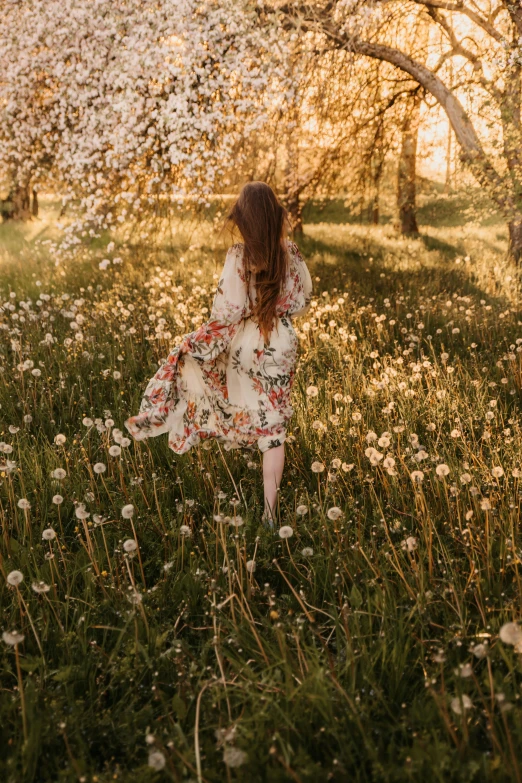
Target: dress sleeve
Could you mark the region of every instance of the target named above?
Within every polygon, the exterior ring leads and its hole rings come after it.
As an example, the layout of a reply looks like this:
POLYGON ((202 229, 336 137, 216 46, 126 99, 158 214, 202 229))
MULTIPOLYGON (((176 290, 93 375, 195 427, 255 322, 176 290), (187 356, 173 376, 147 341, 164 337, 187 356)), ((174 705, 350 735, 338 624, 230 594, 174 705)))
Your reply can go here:
POLYGON ((313 285, 309 270, 296 244, 293 242, 291 248, 297 260, 297 265, 299 276, 297 304, 297 309, 292 311, 291 316, 294 317, 303 315, 309 310, 312 297, 313 285))
POLYGON ((179 348, 179 354, 187 354, 203 362, 212 360, 225 350, 234 335, 236 326, 245 316, 247 308, 247 285, 242 262, 243 252, 243 246, 238 244, 233 246, 228 250, 223 270, 217 287, 209 320, 195 331, 185 336, 179 348))

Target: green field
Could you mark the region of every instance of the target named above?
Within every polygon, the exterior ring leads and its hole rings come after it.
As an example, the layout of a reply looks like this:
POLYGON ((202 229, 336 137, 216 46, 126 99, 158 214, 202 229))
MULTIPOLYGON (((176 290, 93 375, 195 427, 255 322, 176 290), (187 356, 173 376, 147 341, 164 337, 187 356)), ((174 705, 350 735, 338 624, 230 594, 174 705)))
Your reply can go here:
POLYGON ((224 259, 225 242, 212 234, 211 223, 178 222, 171 237, 152 247, 151 237, 136 235, 107 248, 110 237, 99 238, 75 263, 59 260, 54 204, 44 204, 43 218, 24 226, 0 225, 0 597, 7 642, 1 645, 0 779, 9 783, 72 781, 246 781, 256 783, 350 781, 521 781, 522 772, 521 670, 517 628, 501 626, 520 619, 522 547, 520 532, 522 329, 519 273, 505 261, 506 233, 502 223, 485 212, 479 219, 465 200, 432 198, 422 201, 420 239, 398 239, 391 222, 374 228, 343 218, 340 203, 308 209, 300 247, 316 282, 313 308, 298 324, 301 348, 279 513, 294 535, 284 539, 261 526, 262 479, 258 452, 226 453, 215 444, 176 458, 163 437, 141 443, 121 441, 124 419, 137 412, 142 391, 177 338, 201 323, 224 259), (7 583, 14 570, 24 575, 19 585, 7 583))

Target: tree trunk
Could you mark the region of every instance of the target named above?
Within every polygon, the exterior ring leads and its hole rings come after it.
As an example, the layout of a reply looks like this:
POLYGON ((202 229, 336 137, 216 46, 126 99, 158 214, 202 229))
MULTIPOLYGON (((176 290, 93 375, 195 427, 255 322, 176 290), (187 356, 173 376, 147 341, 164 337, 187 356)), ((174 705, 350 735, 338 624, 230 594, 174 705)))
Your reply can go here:
POLYGON ((299 198, 299 194, 290 194, 287 198, 286 206, 291 224, 292 235, 302 237, 303 233, 302 210, 302 206, 299 198))
POLYGON ((379 190, 375 188, 372 197, 368 206, 368 219, 370 223, 374 225, 378 225, 380 217, 379 200, 379 190))
POLYGON ((39 211, 39 206, 38 195, 37 191, 33 188, 32 193, 32 208, 31 210, 33 217, 38 217, 39 211))
POLYGON ((522 260, 522 214, 519 221, 512 221, 508 223, 509 235, 509 241, 508 254, 518 265, 522 260))
POLYGON ((400 155, 398 164, 397 187, 397 202, 402 236, 417 236, 419 232, 416 216, 416 163, 419 115, 421 100, 419 94, 415 93, 409 101, 403 123, 400 155))
POLYGON ((30 194, 28 185, 19 185, 18 183, 11 186, 7 199, 3 200, 0 205, 0 211, 4 221, 11 220, 25 220, 29 219, 31 215, 30 206, 30 194))

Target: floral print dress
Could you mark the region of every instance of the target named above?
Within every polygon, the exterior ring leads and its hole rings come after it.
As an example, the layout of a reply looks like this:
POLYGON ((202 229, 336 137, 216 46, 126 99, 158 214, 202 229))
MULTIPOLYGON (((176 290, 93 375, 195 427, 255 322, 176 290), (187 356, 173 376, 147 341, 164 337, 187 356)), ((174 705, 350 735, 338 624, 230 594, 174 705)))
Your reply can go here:
POLYGON ((257 445, 262 452, 282 444, 286 437, 286 424, 292 415, 291 392, 297 356, 298 340, 292 324, 292 318, 306 311, 310 303, 312 284, 308 269, 295 243, 288 242, 289 265, 285 285, 277 304, 277 321, 266 344, 256 321, 250 316, 256 299, 254 273, 247 275, 243 261, 244 244, 236 244, 228 250, 224 267, 214 299, 210 319, 195 331, 185 336, 148 384, 138 414, 125 421, 125 426, 137 441, 168 432, 169 446, 178 454, 184 453, 201 440, 216 438, 228 449, 257 445))

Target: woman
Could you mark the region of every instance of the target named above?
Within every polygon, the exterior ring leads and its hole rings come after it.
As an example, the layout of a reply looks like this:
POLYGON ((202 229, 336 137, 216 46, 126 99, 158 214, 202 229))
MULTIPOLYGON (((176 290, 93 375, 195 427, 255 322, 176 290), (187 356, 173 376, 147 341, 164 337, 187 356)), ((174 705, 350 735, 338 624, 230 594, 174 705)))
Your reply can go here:
POLYGON ((136 440, 169 432, 169 447, 180 455, 203 439, 216 438, 228 448, 258 446, 263 454, 265 520, 272 526, 284 463, 285 426, 292 414, 290 394, 295 371, 298 342, 291 319, 308 309, 312 290, 310 274, 296 245, 287 239, 288 220, 286 211, 271 188, 263 182, 252 182, 245 185, 226 219, 228 223, 239 230, 244 243, 235 244, 228 250, 224 267, 215 295, 210 319, 198 329, 185 337, 148 384, 138 415, 128 419, 124 424, 136 440))

